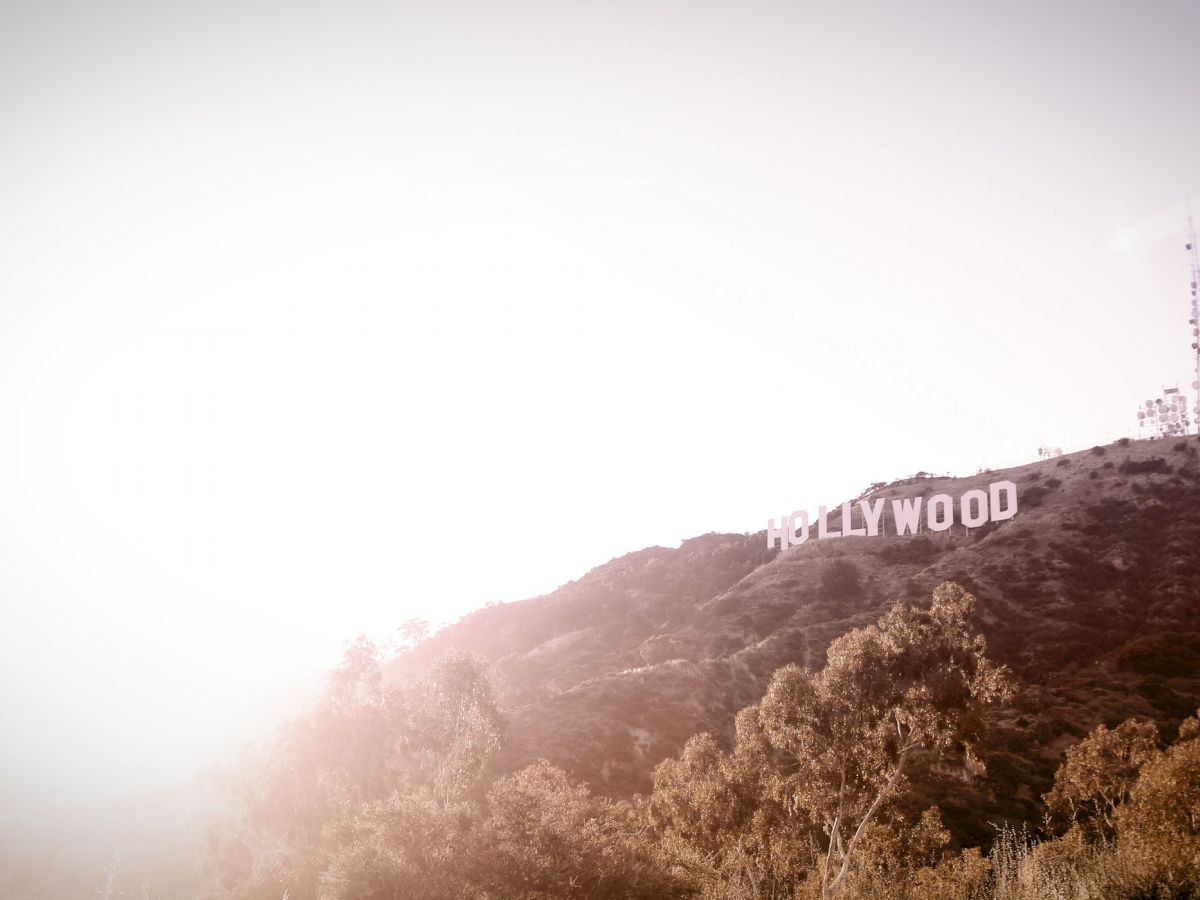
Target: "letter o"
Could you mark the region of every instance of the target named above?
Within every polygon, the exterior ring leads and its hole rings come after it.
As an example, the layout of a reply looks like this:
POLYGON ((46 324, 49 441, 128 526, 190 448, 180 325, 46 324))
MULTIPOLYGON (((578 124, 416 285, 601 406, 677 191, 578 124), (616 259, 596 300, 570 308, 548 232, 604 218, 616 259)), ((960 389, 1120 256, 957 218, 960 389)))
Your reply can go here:
POLYGON ((930 498, 927 505, 927 526, 932 531, 939 532, 948 530, 953 524, 954 518, 953 514, 954 506, 953 499, 947 494, 937 494, 930 498), (939 515, 935 517, 935 510, 939 506, 941 510, 939 515))
POLYGON ((808 540, 809 536, 809 519, 806 511, 796 511, 789 517, 787 526, 788 534, 788 541, 791 546, 796 546, 802 544, 808 540), (803 530, 799 536, 796 531, 797 525, 797 520, 800 520, 800 526, 803 530))
POLYGON ((972 528, 978 527, 986 523, 989 519, 989 508, 988 495, 984 490, 974 489, 964 493, 960 499, 960 520, 963 525, 972 528), (976 512, 972 515, 972 503, 975 503, 976 512))

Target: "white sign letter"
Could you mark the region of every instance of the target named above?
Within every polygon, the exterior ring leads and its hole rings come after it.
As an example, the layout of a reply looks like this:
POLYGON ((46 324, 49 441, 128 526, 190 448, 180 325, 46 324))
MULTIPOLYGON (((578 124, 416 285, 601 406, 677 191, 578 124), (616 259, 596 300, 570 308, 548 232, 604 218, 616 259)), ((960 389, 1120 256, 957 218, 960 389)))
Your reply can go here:
POLYGON ((931 531, 940 532, 949 529, 953 523, 953 501, 950 496, 943 494, 936 494, 930 498, 927 508, 927 525, 931 531), (940 507, 940 515, 934 512, 940 507))
POLYGON ((994 522, 1010 519, 1016 514, 1018 509, 1016 484, 1010 481, 1003 481, 989 485, 990 503, 990 519, 994 522), (1000 499, 1002 492, 1005 498, 1005 507, 1001 510, 1000 499))
POLYGON ((873 506, 864 500, 859 500, 859 506, 862 512, 863 518, 866 528, 866 536, 877 536, 879 533, 879 527, 882 516, 885 500, 881 498, 876 501, 873 506))
POLYGON ((842 505, 842 527, 844 535, 849 537, 854 536, 866 536, 866 531, 862 528, 853 528, 852 513, 852 506, 849 502, 842 505))
POLYGON ((788 540, 791 545, 796 546, 804 543, 809 538, 809 522, 807 512, 802 510, 793 512, 788 521, 788 540), (796 531, 798 519, 803 530, 798 536, 796 531))
POLYGON ((922 499, 918 497, 914 500, 905 499, 892 501, 893 516, 896 526, 897 535, 917 533, 919 528, 919 519, 922 499))
POLYGON ((780 539, 780 550, 785 549, 788 545, 788 517, 781 517, 781 525, 776 529, 774 517, 769 519, 767 525, 767 533, 768 547, 774 549, 776 539, 780 539))
POLYGON ((989 503, 988 496, 983 490, 973 489, 964 493, 960 499, 960 521, 966 526, 972 528, 979 527, 989 520, 989 503), (975 512, 972 512, 972 504, 974 504, 975 512))
POLYGON ((825 506, 819 507, 818 534, 819 539, 833 538, 842 536, 841 531, 829 531, 827 528, 827 510, 825 506))

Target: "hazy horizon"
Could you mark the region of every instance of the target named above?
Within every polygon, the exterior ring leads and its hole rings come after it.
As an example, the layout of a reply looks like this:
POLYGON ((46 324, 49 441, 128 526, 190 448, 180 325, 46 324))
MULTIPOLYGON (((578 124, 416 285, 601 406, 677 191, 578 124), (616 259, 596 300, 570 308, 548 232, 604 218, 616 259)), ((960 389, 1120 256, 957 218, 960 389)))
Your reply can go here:
POLYGON ((1195 4, 914 5, 714 4, 223 4, 189 8, 120 2, 9 4, 0 26, 0 227, 6 259, 0 277, 0 581, 6 624, 0 643, 0 718, 22 725, 1 750, 0 800, 53 785, 61 794, 178 779, 220 751, 264 697, 337 660, 343 642, 362 632, 383 636, 412 616, 446 622, 477 606, 543 594, 618 554, 711 531, 758 531, 768 516, 846 499, 869 483, 927 470, 960 474, 1032 460, 1041 445, 1079 448, 1136 433, 1135 408, 1166 386, 1189 387, 1187 205, 1200 202, 1195 4))

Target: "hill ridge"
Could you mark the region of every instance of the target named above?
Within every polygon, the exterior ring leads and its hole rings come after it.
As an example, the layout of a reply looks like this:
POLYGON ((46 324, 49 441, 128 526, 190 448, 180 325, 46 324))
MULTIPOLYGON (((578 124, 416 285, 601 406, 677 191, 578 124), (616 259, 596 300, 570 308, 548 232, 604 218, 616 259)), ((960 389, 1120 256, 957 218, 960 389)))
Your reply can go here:
MULTIPOLYGON (((1062 750, 1093 727, 1139 714, 1168 730, 1195 708, 1200 691, 1200 452, 1200 440, 1123 441, 1021 466, 960 477, 938 476, 871 485, 863 499, 954 494, 1006 478, 1018 484, 1018 513, 1013 519, 972 529, 957 524, 948 532, 813 540, 782 551, 766 547, 766 531, 738 534, 713 532, 683 541, 679 548, 645 548, 610 560, 547 595, 478 610, 391 663, 393 677, 419 676, 439 654, 456 649, 480 653, 491 663, 510 722, 510 741, 493 762, 495 775, 545 757, 609 795, 648 791, 650 769, 696 733, 706 730, 728 744, 735 712, 759 698, 773 670, 791 661, 818 668, 830 641, 850 629, 871 622, 895 600, 920 601, 942 580, 957 580, 977 595, 976 619, 994 658, 1010 666, 1023 686, 1015 705, 992 716, 993 746, 987 778, 934 785, 948 822, 966 840, 985 828, 986 817, 1039 819, 1038 796, 1047 789, 1062 750)), ((840 506, 831 509, 831 528, 839 527, 840 506)))

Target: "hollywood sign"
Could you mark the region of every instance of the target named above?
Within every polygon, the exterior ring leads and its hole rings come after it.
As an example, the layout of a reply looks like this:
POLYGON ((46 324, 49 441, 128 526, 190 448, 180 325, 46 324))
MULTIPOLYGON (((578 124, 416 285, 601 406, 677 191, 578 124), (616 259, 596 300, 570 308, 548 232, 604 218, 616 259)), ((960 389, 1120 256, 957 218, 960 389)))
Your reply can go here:
MULTIPOLYGON (((979 527, 987 523, 1011 519, 1018 511, 1016 484, 1009 480, 989 484, 988 490, 974 489, 966 491, 956 500, 948 494, 934 494, 924 505, 924 524, 929 531, 942 532, 951 528, 957 522, 969 528, 979 527)), ((874 501, 863 500, 842 504, 840 530, 830 530, 826 506, 819 507, 816 523, 817 539, 882 535, 886 533, 886 500, 881 498, 874 501), (861 527, 854 527, 855 504, 860 512, 861 527)), ((777 526, 775 518, 768 519, 767 530, 768 547, 774 548, 778 539, 780 549, 805 543, 810 538, 810 519, 806 510, 798 510, 780 519, 777 526)), ((894 535, 915 534, 921 531, 923 497, 894 499, 890 503, 894 535)))

